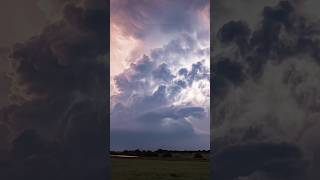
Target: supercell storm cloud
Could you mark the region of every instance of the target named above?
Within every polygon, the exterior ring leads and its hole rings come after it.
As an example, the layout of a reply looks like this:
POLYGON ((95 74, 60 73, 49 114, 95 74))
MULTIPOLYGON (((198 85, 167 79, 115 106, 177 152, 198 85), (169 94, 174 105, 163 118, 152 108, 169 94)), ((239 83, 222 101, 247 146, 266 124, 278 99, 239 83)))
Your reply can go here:
POLYGON ((209 137, 210 131, 209 126, 210 74, 209 60, 210 54, 209 4, 209 0, 191 1, 186 2, 181 0, 173 1, 166 0, 162 1, 136 1, 119 0, 111 2, 111 110, 111 149, 131 149, 136 148, 155 149, 159 148, 176 149, 209 149, 209 137))

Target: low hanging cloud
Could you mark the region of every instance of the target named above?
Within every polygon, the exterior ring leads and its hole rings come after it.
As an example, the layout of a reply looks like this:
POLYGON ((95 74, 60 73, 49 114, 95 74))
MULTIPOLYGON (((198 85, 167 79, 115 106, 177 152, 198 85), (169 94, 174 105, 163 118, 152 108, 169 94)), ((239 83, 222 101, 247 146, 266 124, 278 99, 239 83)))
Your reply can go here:
POLYGON ((319 143, 314 140, 319 131, 319 105, 318 98, 320 92, 318 78, 320 71, 318 51, 319 51, 319 24, 316 19, 311 19, 303 10, 303 2, 287 1, 281 1, 273 6, 265 6, 262 10, 260 19, 253 23, 240 20, 226 21, 215 34, 215 49, 213 57, 213 99, 212 136, 213 143, 212 164, 213 177, 220 179, 232 180, 239 179, 316 179, 320 177, 317 170, 320 166, 318 157, 319 143))

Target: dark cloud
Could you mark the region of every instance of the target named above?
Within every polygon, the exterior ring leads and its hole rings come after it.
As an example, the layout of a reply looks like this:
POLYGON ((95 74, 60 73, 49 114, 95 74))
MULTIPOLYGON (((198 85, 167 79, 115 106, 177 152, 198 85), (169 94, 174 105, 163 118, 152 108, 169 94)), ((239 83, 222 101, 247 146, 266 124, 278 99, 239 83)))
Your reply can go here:
POLYGON ((130 95, 133 91, 137 91, 142 90, 148 87, 150 78, 153 78, 152 73, 157 67, 157 63, 153 60, 151 60, 148 56, 144 55, 137 63, 133 63, 130 65, 130 69, 128 69, 123 73, 119 75, 118 75, 114 78, 118 89, 122 92, 123 95, 130 95))
POLYGON ((221 61, 217 62, 213 68, 214 72, 213 77, 213 82, 214 80, 216 86, 214 90, 215 94, 219 95, 223 95, 225 93, 224 90, 228 85, 230 83, 236 85, 240 83, 241 83, 244 78, 243 68, 241 64, 238 62, 230 62, 232 61, 228 59, 224 59, 221 61))
POLYGON ((164 63, 160 65, 157 69, 153 71, 153 74, 154 78, 165 81, 166 82, 167 82, 171 81, 174 77, 171 73, 169 67, 168 69, 168 65, 164 63))
POLYGON ((90 59, 97 59, 98 56, 106 53, 107 46, 105 42, 107 30, 105 26, 97 22, 105 22, 105 17, 106 13, 102 10, 87 10, 71 5, 67 5, 64 10, 65 21, 50 25, 44 30, 40 36, 30 39, 25 43, 16 45, 11 56, 16 73, 15 81, 21 85, 25 86, 25 90, 27 94, 32 95, 33 93, 40 94, 44 93, 52 94, 79 89, 85 91, 92 87, 85 85, 91 83, 93 79, 100 81, 104 80, 103 75, 104 71, 104 66, 103 62, 97 60, 93 61, 90 59))
POLYGON ((185 68, 181 68, 178 73, 180 74, 178 75, 185 76, 186 77, 188 73, 188 70, 185 68))
POLYGON ((175 83, 182 88, 185 88, 187 86, 186 82, 182 80, 179 80, 175 83))
POLYGON ((12 71, 11 70, 10 64, 8 59, 8 55, 10 52, 10 48, 6 47, 2 47, 4 48, 0 48, 0 80, 1 84, 0 89, 0 108, 8 104, 9 102, 9 96, 8 96, 10 92, 10 83, 11 85, 10 79, 8 74, 12 71))
MULTIPOLYGON (((319 72, 319 66, 317 52, 319 48, 319 28, 318 17, 311 18, 303 11, 303 2, 289 1, 282 1, 270 7, 267 2, 259 6, 260 16, 255 18, 254 22, 249 20, 248 16, 256 14, 256 10, 229 20, 221 20, 222 24, 214 34, 215 49, 211 58, 213 69, 213 94, 217 94, 212 104, 213 108, 211 120, 212 126, 213 142, 213 177, 220 179, 312 179, 319 177, 318 169, 318 143, 313 140, 319 126, 317 122, 319 103, 310 99, 318 99, 319 91, 317 76, 319 72)), ((253 7, 254 5, 245 4, 249 7, 253 7)), ((228 2, 221 3, 229 6, 228 2)))
POLYGON ((42 31, 26 41, 15 45, 10 56, 12 67, 10 74, 12 85, 10 89, 11 103, 7 106, 2 108, 0 112, 0 127, 3 132, 7 132, 7 136, 1 136, 1 151, 10 155, 7 159, 0 158, 0 175, 4 175, 3 179, 108 179, 107 166, 108 140, 106 135, 107 125, 107 94, 104 89, 109 89, 107 83, 107 69, 109 48, 108 44, 109 26, 108 20, 109 8, 107 3, 99 0, 79 1, 75 3, 67 3, 61 7, 62 15, 60 19, 48 24, 42 31))
POLYGON ((243 22, 239 21, 232 21, 227 23, 219 30, 218 35, 218 39, 223 43, 228 43, 232 42, 236 44, 240 49, 241 47, 240 52, 243 53, 248 50, 248 41, 250 34, 251 33, 249 28, 248 25, 243 22))
POLYGON ((224 179, 228 180, 235 179, 238 177, 246 177, 258 173, 271 179, 299 179, 306 175, 307 171, 307 163, 303 156, 303 152, 296 146, 292 144, 280 143, 249 143, 247 144, 239 144, 227 147, 219 152, 216 153, 212 160, 214 161, 212 168, 215 173, 215 177, 224 180, 224 179))
MULTIPOLYGON (((193 82, 204 79, 209 80, 210 77, 208 68, 203 64, 204 62, 205 61, 200 61, 191 65, 193 66, 192 67, 187 76, 186 79, 190 86, 193 82)), ((182 71, 183 72, 179 71, 181 73, 185 73, 183 69, 182 71)))

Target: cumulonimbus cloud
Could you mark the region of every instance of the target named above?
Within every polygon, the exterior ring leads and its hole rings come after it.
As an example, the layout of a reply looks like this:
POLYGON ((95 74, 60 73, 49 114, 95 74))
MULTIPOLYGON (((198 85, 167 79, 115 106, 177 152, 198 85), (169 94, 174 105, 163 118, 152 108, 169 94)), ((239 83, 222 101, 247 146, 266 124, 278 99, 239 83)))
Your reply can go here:
POLYGON ((235 20, 227 21, 215 32, 215 49, 212 57, 213 67, 213 82, 215 88, 212 90, 214 99, 213 117, 211 118, 213 147, 212 167, 213 175, 225 179, 313 179, 319 177, 319 173, 315 169, 319 168, 317 156, 319 143, 314 141, 315 131, 319 126, 317 120, 319 116, 318 103, 319 90, 317 77, 319 73, 319 58, 318 54, 319 46, 319 23, 303 13, 295 1, 282 1, 273 6, 265 6, 262 10, 260 19, 253 23, 242 20, 235 20), (273 152, 280 151, 284 153, 281 157, 276 154, 269 154, 264 151, 271 148, 273 152), (252 163, 250 158, 255 155, 259 156, 252 163), (227 164, 234 161, 240 164, 227 164), (269 157, 267 161, 259 158, 269 157), (271 169, 276 165, 279 169, 271 169), (241 168, 245 163, 247 168, 241 168))
MULTIPOLYGON (((171 134, 172 138, 179 138, 181 148, 190 148, 189 144, 198 144, 204 149, 209 147, 209 123, 208 119, 209 105, 209 80, 210 76, 209 67, 209 15, 208 11, 209 1, 147 1, 122 1, 111 1, 111 23, 121 29, 123 37, 134 40, 137 44, 122 41, 131 51, 123 51, 128 55, 119 59, 111 59, 111 68, 114 61, 115 69, 120 61, 125 66, 110 78, 114 83, 115 90, 111 98, 111 128, 112 144, 118 148, 132 148, 140 145, 147 148, 168 147, 173 146, 173 141, 168 140, 166 133, 171 134), (120 130, 123 134, 136 132, 141 135, 149 134, 150 139, 143 143, 125 145, 127 141, 119 134, 120 130), (159 144, 153 143, 159 141, 161 137, 165 138, 159 144), (193 142, 184 141, 188 136, 193 142), (133 49, 143 49, 138 53, 133 49), (151 135, 157 131, 156 135, 151 135)), ((126 137, 137 143, 136 138, 146 139, 142 137, 132 135, 126 137)))

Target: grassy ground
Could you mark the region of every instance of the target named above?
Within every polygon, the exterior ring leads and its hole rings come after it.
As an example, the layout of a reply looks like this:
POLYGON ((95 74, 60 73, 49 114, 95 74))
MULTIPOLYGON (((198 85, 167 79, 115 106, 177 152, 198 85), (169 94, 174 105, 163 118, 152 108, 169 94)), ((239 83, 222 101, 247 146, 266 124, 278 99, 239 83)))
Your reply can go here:
POLYGON ((130 159, 112 158, 112 180, 181 180, 209 180, 209 161, 189 160, 171 161, 158 159, 154 160, 148 159, 130 159))

